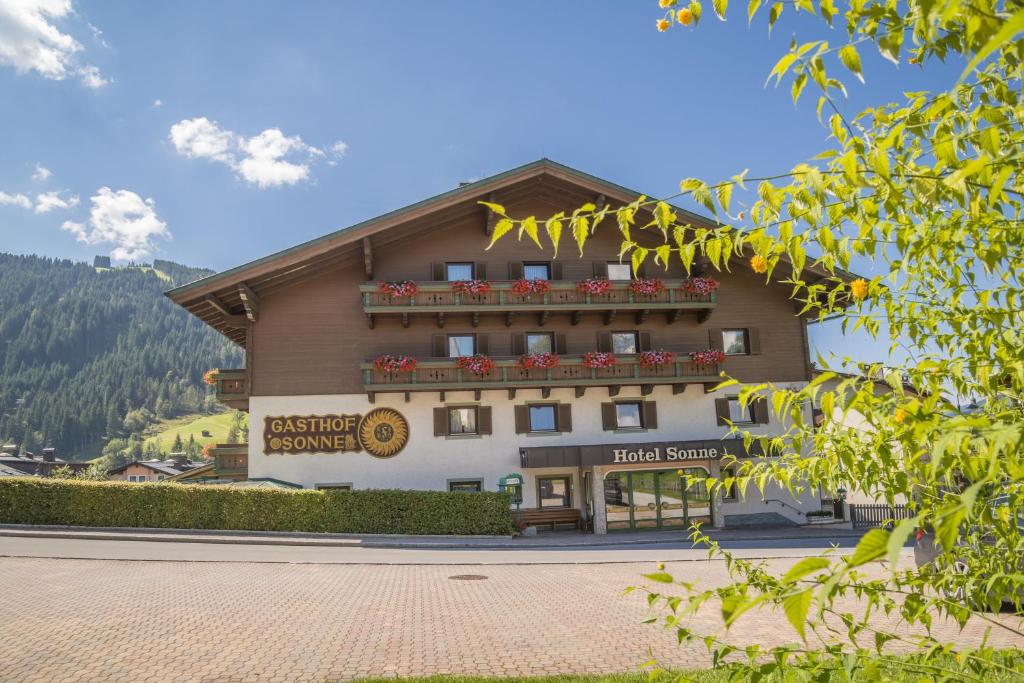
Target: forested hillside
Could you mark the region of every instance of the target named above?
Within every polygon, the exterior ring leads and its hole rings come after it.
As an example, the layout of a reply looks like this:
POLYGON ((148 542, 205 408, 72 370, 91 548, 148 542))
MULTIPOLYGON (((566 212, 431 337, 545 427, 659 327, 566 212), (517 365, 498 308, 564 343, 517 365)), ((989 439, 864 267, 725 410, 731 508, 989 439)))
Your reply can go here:
POLYGON ((205 276, 212 272, 158 260, 152 268, 96 269, 85 263, 0 253, 0 440, 14 441, 33 451, 52 444, 65 459, 80 460, 96 457, 108 439, 129 436, 154 419, 218 409, 208 387, 201 380, 203 372, 212 367, 237 367, 242 361, 239 349, 167 300, 162 293, 172 286, 205 276))

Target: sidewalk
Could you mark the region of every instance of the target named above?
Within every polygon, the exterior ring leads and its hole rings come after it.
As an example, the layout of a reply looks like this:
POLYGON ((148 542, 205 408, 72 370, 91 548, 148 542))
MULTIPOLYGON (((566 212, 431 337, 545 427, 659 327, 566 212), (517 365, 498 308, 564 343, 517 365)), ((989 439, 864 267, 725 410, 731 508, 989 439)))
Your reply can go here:
MULTIPOLYGON (((296 532, 258 532, 252 531, 77 527, 17 525, 0 525, 0 537, 45 538, 66 538, 84 540, 104 540, 257 545, 429 549, 506 549, 583 548, 677 544, 681 547, 691 546, 687 530, 639 532, 603 535, 565 531, 544 533, 531 537, 475 536, 426 536, 392 535, 318 534, 296 532)), ((718 542, 763 540, 846 539, 860 537, 864 532, 835 525, 816 525, 803 527, 728 529, 709 530, 708 535, 718 542)))

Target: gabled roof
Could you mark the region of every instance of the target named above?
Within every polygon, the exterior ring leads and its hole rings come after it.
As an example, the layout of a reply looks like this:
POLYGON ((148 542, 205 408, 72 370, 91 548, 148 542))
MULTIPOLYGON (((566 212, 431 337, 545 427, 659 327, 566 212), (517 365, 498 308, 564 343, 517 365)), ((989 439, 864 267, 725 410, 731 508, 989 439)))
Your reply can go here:
MULTIPOLYGON (((559 193, 582 204, 601 196, 610 204, 625 204, 635 200, 641 193, 542 157, 538 160, 474 182, 339 230, 250 262, 167 291, 167 296, 238 344, 244 346, 246 333, 244 322, 246 294, 258 296, 312 276, 325 269, 347 265, 362 267, 366 254, 372 249, 393 240, 379 234, 415 220, 419 230, 433 227, 427 216, 436 217, 438 223, 478 213, 483 227, 487 212, 479 201, 502 201, 542 190, 559 193)), ((714 220, 675 206, 676 211, 692 224, 709 228, 717 225, 714 220)), ((808 271, 824 278, 827 273, 808 267, 808 271)))
POLYGON ((172 461, 133 461, 121 466, 108 470, 108 474, 117 474, 123 472, 129 467, 135 465, 144 467, 156 472, 170 476, 176 475, 196 468, 198 466, 192 463, 179 467, 169 463, 172 461))

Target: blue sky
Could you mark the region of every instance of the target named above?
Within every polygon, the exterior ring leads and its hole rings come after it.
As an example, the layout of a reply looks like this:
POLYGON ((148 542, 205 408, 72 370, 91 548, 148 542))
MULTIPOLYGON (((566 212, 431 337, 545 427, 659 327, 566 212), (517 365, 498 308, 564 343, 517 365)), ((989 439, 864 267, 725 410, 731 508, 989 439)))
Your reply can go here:
MULTIPOLYGON (((748 167, 753 175, 783 171, 823 149, 828 134, 816 121, 811 98, 794 109, 787 88, 763 87, 766 75, 793 35, 842 42, 844 35, 805 18, 783 17, 770 38, 761 20, 749 29, 741 6, 722 24, 707 7, 700 27, 656 33, 657 1, 479 3, 234 2, 118 3, 77 0, 64 12, 62 0, 37 0, 43 11, 27 15, 9 0, 0 0, 0 235, 0 250, 82 259, 98 254, 170 259, 220 270, 543 156, 649 194, 670 195, 686 175, 716 180, 748 167), (38 60, 39 20, 74 41, 47 47, 50 60, 38 60)), ((848 111, 894 99, 901 91, 942 86, 958 75, 956 66, 926 75, 904 63, 898 67, 865 53, 865 85, 852 83, 848 111)), ((843 345, 824 330, 818 344, 843 345)))

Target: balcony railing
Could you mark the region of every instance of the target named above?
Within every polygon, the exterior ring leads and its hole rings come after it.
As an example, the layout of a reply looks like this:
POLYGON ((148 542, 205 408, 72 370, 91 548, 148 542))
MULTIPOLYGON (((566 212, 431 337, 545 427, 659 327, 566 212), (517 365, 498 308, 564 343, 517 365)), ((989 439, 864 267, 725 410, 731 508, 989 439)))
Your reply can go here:
POLYGON ((420 360, 414 370, 403 372, 389 372, 376 369, 372 363, 363 363, 364 387, 369 392, 388 392, 572 387, 705 383, 719 382, 720 366, 696 365, 683 353, 670 363, 654 366, 642 366, 635 355, 616 355, 616 364, 605 368, 590 368, 583 365, 583 356, 561 356, 557 367, 544 369, 529 369, 519 366, 519 358, 492 358, 495 367, 488 373, 481 375, 457 367, 455 358, 420 360))
POLYGON ((247 373, 245 369, 221 369, 214 375, 216 398, 230 407, 241 410, 248 410, 249 389, 247 383, 247 373))
POLYGON ((248 475, 248 444, 218 444, 209 450, 214 459, 216 476, 224 478, 238 478, 245 479, 248 475))
POLYGON ((715 293, 699 294, 687 292, 681 288, 682 280, 663 280, 664 290, 655 294, 638 294, 632 291, 629 282, 613 282, 610 290, 602 294, 581 293, 574 281, 550 281, 550 292, 533 294, 514 292, 514 281, 492 281, 488 292, 477 294, 465 294, 453 291, 451 282, 428 281, 416 283, 420 291, 411 296, 393 296, 381 291, 375 282, 360 285, 364 311, 371 326, 375 315, 401 315, 405 321, 409 315, 417 314, 500 313, 504 314, 527 313, 568 313, 578 315, 587 312, 648 311, 662 311, 670 313, 670 321, 674 320, 679 312, 689 310, 706 316, 716 303, 715 293))

